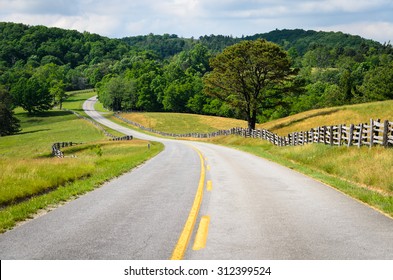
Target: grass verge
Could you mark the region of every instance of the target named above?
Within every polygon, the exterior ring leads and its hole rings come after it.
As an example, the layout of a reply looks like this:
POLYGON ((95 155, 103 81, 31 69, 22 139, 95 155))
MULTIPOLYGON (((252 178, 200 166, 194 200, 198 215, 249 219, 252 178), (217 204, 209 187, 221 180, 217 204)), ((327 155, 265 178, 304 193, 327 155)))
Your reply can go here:
POLYGON ((392 217, 393 217, 393 180, 389 174, 393 174, 393 150, 380 147, 371 149, 365 147, 360 149, 353 147, 332 147, 320 144, 315 144, 293 147, 277 147, 267 142, 256 139, 244 138, 237 136, 226 136, 207 140, 212 143, 223 145, 244 151, 267 159, 290 168, 313 178, 339 190, 348 195, 367 204, 392 217))
MULTIPOLYGON (((65 154, 72 154, 77 157, 69 158, 70 161, 74 161, 74 165, 78 168, 87 169, 85 175, 81 178, 76 178, 58 186, 53 190, 47 193, 40 193, 36 196, 30 197, 25 201, 5 207, 0 210, 0 232, 4 232, 9 229, 15 226, 16 223, 32 217, 41 209, 47 209, 58 204, 77 197, 96 188, 105 182, 112 178, 120 175, 141 164, 148 159, 159 153, 163 148, 162 144, 153 142, 148 150, 146 141, 136 140, 125 142, 108 142, 106 141, 72 147, 64 150, 65 154), (90 167, 85 168, 86 162, 90 167)), ((50 162, 46 167, 55 172, 50 162)))
MULTIPOLYGON (((22 130, 19 134, 0 138, 0 232, 3 232, 15 226, 16 223, 32 217, 40 210, 49 208, 92 190, 108 180, 132 169, 162 151, 163 144, 139 140, 115 142, 110 141, 92 124, 66 111, 54 110, 30 117, 20 109, 16 109, 16 115, 21 121, 22 130), (66 157, 61 159, 51 158, 51 145, 55 142, 69 142, 84 143, 79 145, 62 149, 66 157), (146 148, 150 143, 150 149, 146 148)), ((74 93, 65 107, 76 111, 87 98, 95 92, 74 93)))

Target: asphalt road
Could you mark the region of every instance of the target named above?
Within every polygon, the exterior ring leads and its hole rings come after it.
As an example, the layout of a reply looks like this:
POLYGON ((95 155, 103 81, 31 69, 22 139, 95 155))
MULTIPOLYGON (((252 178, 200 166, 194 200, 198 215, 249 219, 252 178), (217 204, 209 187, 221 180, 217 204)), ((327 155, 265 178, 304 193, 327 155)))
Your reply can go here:
POLYGON ((194 201, 201 175, 200 159, 193 147, 202 153, 206 167, 206 180, 211 190, 204 189, 202 202, 184 259, 393 259, 393 220, 327 186, 282 166, 240 151, 205 143, 164 140, 127 129, 109 121, 93 110, 94 99, 90 99, 84 106, 87 113, 100 122, 124 133, 148 140, 159 140, 165 144, 165 150, 156 157, 133 171, 113 180, 104 186, 45 215, 30 221, 0 236, 0 259, 169 259, 177 243, 194 201), (201 232, 202 239, 195 237, 203 216, 205 228, 201 232), (195 239, 199 241, 199 246, 193 248, 195 239))

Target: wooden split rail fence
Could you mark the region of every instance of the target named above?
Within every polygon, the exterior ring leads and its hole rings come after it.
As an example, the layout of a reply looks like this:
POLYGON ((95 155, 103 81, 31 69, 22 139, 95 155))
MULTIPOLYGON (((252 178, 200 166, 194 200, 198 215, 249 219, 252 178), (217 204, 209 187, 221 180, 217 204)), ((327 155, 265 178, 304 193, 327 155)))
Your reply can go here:
MULTIPOLYGON (((93 124, 94 125, 104 133, 106 137, 112 138, 109 140, 116 141, 121 141, 132 140, 133 136, 129 135, 121 137, 117 137, 110 133, 103 127, 100 124, 93 120, 83 116, 76 112, 71 110, 65 109, 63 109, 63 110, 71 112, 77 116, 77 117, 85 120, 93 124)), ((52 145, 52 155, 59 158, 63 158, 64 156, 63 152, 59 148, 69 147, 74 145, 78 145, 83 143, 65 142, 57 142, 52 145)))
POLYGON ((79 118, 83 119, 91 123, 97 127, 99 129, 105 134, 105 136, 112 138, 116 138, 117 137, 107 131, 106 129, 97 122, 89 118, 83 116, 76 112, 72 110, 66 109, 62 109, 65 111, 71 112, 79 118))
POLYGON ((354 124, 347 125, 343 124, 331 126, 325 126, 313 128, 308 131, 297 132, 291 133, 286 136, 280 136, 266 129, 262 129, 250 130, 246 128, 234 128, 226 130, 221 130, 210 133, 194 133, 178 134, 161 132, 150 128, 145 127, 140 124, 124 118, 117 114, 114 114, 118 119, 147 131, 168 137, 189 138, 210 138, 219 136, 234 135, 238 135, 244 137, 256 138, 266 140, 278 146, 291 146, 304 145, 310 143, 321 143, 333 146, 358 146, 356 147, 367 146, 372 147, 378 145, 385 147, 393 147, 393 123, 387 120, 383 122, 379 120, 370 120, 370 123, 354 125, 354 124))
POLYGON ((63 158, 64 156, 63 151, 62 153, 61 148, 68 147, 80 144, 81 143, 67 142, 57 142, 52 145, 52 155, 59 158, 63 158))

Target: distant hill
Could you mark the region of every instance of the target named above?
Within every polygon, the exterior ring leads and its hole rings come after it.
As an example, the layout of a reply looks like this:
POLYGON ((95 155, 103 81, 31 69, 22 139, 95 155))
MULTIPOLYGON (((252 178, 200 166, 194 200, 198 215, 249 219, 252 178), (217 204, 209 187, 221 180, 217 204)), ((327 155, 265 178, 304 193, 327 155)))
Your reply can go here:
POLYGON ((340 32, 330 32, 296 29, 292 30, 284 29, 282 30, 276 30, 266 33, 261 33, 249 36, 239 38, 230 36, 220 35, 208 35, 202 36, 197 39, 193 38, 181 38, 176 35, 172 34, 157 35, 151 34, 143 36, 126 37, 121 40, 132 46, 140 48, 154 51, 164 57, 170 56, 182 51, 190 49, 191 44, 198 42, 204 44, 213 52, 221 52, 224 48, 237 43, 243 40, 254 40, 262 38, 278 44, 288 51, 292 47, 297 50, 299 56, 303 56, 308 50, 313 49, 319 46, 323 46, 330 49, 336 47, 343 48, 349 48, 357 50, 364 48, 373 48, 381 50, 387 47, 380 43, 372 40, 365 39, 359 36, 347 34, 340 32))
POLYGON ((284 29, 239 38, 221 35, 207 35, 197 38, 181 38, 174 34, 157 35, 153 34, 127 37, 120 39, 112 39, 87 32, 82 33, 75 30, 67 30, 59 28, 40 26, 30 26, 25 24, 0 22, 0 65, 10 66, 20 60, 26 61, 35 54, 40 60, 45 56, 51 56, 55 62, 65 64, 69 63, 73 66, 94 62, 98 57, 100 62, 104 59, 118 59, 131 50, 146 50, 153 51, 162 58, 167 58, 183 51, 190 50, 195 43, 200 43, 208 47, 212 52, 220 52, 225 48, 242 40, 255 40, 261 38, 277 43, 287 50, 295 47, 299 56, 303 56, 306 52, 320 46, 328 48, 350 48, 354 50, 358 50, 374 48, 379 51, 392 51, 391 46, 383 45, 376 41, 365 39, 359 36, 346 34, 339 32, 328 32, 297 29, 292 30, 284 29))
POLYGON ((253 40, 260 38, 263 38, 283 46, 287 50, 293 47, 297 50, 299 55, 303 56, 307 51, 318 46, 323 46, 329 48, 337 47, 342 48, 350 47, 354 49, 370 48, 372 47, 378 49, 383 48, 383 45, 376 41, 365 39, 359 36, 347 34, 340 32, 332 32, 316 31, 310 30, 306 31, 301 29, 289 30, 286 29, 282 30, 275 30, 268 33, 258 34, 252 36, 246 37, 246 39, 253 40))
POLYGON ((117 39, 110 39, 99 35, 86 32, 81 33, 75 30, 69 30, 58 28, 42 26, 29 26, 24 24, 0 22, 0 66, 5 67, 13 67, 16 63, 23 64, 30 61, 33 67, 37 64, 41 64, 54 63, 60 65, 68 64, 73 68, 83 64, 95 64, 106 59, 119 59, 130 50, 130 46, 117 39))
MULTIPOLYGON (((137 111, 189 113, 229 117, 244 118, 243 112, 203 93, 203 76, 212 70, 208 61, 226 47, 244 40, 253 40, 264 38, 280 45, 288 52, 293 66, 299 73, 296 81, 299 91, 289 93, 282 105, 270 110, 259 110, 258 117, 260 122, 279 118, 312 109, 389 99, 393 99, 393 47, 389 44, 385 44, 340 32, 328 32, 297 29, 291 30, 279 30, 237 38, 221 35, 207 35, 196 38, 182 38, 174 34, 136 36, 119 39, 112 39, 87 32, 21 24, 0 22, 0 85, 12 95, 16 106, 33 101, 40 101, 36 91, 33 87, 38 85, 46 97, 46 103, 60 102, 62 92, 75 90, 96 88, 100 99, 106 107, 115 110, 132 110, 137 111), (25 98, 27 93, 35 98, 25 98)), ((54 104, 45 104, 45 108, 49 108, 54 104)))

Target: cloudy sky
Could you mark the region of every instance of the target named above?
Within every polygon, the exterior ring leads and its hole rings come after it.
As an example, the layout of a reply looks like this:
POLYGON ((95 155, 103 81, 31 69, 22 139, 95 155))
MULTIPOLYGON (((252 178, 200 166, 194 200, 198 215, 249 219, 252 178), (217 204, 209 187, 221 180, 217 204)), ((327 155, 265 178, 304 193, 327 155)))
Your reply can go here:
POLYGON ((19 22, 31 25, 45 25, 90 32, 114 38, 139 35, 153 34, 176 34, 183 37, 193 37, 197 38, 202 35, 217 34, 239 36, 268 32, 275 29, 293 29, 297 28, 330 31, 340 31, 383 42, 393 41, 393 0, 219 0, 0 0, 0 21, 13 22, 19 22))

